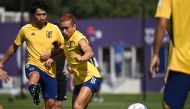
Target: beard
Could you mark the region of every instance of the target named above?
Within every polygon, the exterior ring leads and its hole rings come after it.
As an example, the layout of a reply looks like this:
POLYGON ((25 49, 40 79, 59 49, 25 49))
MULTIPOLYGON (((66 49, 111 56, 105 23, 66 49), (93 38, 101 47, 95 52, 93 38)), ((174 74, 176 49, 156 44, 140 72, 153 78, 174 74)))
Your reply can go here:
POLYGON ((37 24, 40 26, 44 26, 45 24, 45 20, 40 20, 42 21, 38 21, 37 24))
POLYGON ((34 23, 38 26, 36 27, 43 28, 46 24, 46 20, 40 20, 34 19, 34 23))

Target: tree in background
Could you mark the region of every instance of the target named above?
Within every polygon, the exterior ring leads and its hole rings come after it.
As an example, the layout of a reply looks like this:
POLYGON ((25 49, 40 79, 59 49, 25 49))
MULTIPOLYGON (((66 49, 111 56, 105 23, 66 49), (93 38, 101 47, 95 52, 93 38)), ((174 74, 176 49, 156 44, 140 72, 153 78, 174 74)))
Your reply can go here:
MULTIPOLYGON (((145 17, 153 17, 155 12, 155 10, 158 0, 44 0, 47 4, 48 5, 49 13, 50 18, 55 19, 59 18, 60 16, 61 15, 65 13, 72 13, 79 19, 99 18, 119 18, 134 17, 138 18, 142 16, 142 1, 146 2, 145 3, 145 17)), ((2 6, 6 8, 6 10, 11 11, 19 11, 20 9, 20 4, 21 0, 0 0, 0 6, 2 6)), ((29 11, 30 4, 35 0, 24 0, 24 9, 25 11, 29 11)))

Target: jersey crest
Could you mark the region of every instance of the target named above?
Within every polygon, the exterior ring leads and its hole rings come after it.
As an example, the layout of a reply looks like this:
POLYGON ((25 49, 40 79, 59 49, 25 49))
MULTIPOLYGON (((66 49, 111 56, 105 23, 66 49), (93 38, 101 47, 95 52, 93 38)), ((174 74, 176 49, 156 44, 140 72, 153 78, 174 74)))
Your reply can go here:
POLYGON ((52 36, 52 31, 46 31, 46 34, 47 38, 51 38, 52 36))
POLYGON ((73 41, 69 41, 69 47, 72 48, 75 46, 75 42, 73 41))

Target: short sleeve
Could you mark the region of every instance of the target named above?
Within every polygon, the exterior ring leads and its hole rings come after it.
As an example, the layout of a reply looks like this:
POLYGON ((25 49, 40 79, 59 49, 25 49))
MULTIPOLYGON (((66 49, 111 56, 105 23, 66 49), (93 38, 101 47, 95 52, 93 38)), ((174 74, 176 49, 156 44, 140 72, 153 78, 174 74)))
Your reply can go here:
POLYGON ((22 27, 19 32, 14 42, 17 46, 21 45, 24 41, 24 36, 25 38, 24 32, 24 28, 22 27))
POLYGON ((155 17, 163 17, 169 19, 171 15, 171 0, 159 0, 157 7, 157 8, 156 12, 155 17))

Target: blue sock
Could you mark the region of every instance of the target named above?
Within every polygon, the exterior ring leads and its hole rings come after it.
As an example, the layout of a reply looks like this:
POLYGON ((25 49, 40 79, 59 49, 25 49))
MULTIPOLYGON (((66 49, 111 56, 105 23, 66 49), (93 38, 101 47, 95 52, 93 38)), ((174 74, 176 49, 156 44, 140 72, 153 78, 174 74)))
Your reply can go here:
POLYGON ((35 85, 36 84, 33 84, 29 85, 28 89, 31 95, 33 96, 33 92, 35 85))

